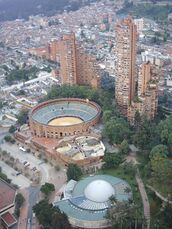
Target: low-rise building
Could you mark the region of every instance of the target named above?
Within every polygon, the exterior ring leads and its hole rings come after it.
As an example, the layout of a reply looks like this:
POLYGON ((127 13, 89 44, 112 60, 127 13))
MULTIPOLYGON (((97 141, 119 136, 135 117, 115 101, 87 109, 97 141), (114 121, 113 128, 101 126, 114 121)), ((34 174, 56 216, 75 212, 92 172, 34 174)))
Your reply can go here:
POLYGON ((10 185, 4 181, 5 180, 0 179, 0 222, 5 228, 9 228, 17 223, 17 221, 15 217, 13 215, 15 206, 15 202, 16 190, 10 185))

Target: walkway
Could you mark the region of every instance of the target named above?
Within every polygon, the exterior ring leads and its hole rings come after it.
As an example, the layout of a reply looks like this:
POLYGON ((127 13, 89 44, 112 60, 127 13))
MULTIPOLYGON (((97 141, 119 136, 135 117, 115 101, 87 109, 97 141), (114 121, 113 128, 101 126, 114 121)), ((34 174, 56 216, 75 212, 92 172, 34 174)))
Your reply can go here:
POLYGON ((163 196, 151 186, 149 185, 147 185, 148 188, 155 193, 157 197, 158 197, 163 201, 167 203, 168 203, 172 204, 172 200, 171 202, 168 198, 166 198, 163 196))
POLYGON ((142 200, 144 209, 144 216, 146 220, 146 229, 150 229, 150 206, 147 194, 142 180, 139 173, 139 171, 137 168, 136 179, 138 185, 142 200))
POLYGON ((19 229, 26 229, 27 227, 27 222, 28 208, 29 194, 27 189, 22 189, 24 190, 20 190, 20 193, 24 196, 25 200, 25 203, 24 201, 23 205, 20 210, 20 215, 18 225, 19 229))

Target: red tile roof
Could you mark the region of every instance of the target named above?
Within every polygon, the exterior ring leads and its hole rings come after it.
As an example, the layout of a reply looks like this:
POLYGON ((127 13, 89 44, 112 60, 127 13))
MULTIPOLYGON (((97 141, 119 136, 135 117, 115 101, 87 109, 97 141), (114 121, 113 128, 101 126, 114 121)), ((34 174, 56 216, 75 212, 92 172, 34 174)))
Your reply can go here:
POLYGON ((16 219, 11 213, 7 212, 5 214, 1 215, 1 218, 2 220, 8 227, 13 225, 17 223, 17 220, 16 219))
POLYGON ((0 212, 5 208, 6 208, 12 204, 13 204, 15 198, 16 190, 14 188, 4 181, 0 179, 0 212))

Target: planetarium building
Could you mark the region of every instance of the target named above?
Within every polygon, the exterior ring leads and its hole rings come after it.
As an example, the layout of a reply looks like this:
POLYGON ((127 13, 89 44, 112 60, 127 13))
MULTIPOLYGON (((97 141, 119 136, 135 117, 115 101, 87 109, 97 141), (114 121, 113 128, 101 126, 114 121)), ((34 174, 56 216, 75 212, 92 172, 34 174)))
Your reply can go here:
POLYGON ((56 202, 54 205, 59 207, 59 209, 67 215, 72 226, 78 228, 96 229, 101 228, 106 228, 110 225, 106 217, 107 209, 111 207, 110 197, 114 196, 117 201, 125 201, 129 200, 132 196, 132 192, 126 192, 126 188, 129 188, 131 190, 129 185, 123 180, 119 178, 107 175, 97 175, 95 176, 90 176, 78 182, 72 180, 68 182, 64 191, 64 198, 60 201, 56 202))

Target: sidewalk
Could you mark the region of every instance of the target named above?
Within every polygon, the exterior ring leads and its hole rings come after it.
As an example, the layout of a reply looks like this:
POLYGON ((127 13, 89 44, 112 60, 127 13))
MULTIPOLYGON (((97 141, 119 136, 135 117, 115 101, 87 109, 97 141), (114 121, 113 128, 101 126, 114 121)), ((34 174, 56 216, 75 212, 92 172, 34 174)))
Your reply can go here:
POLYGON ((24 190, 20 190, 20 193, 24 196, 25 200, 25 203, 24 201, 23 205, 20 210, 20 215, 18 224, 18 228, 21 229, 25 229, 27 228, 27 224, 28 208, 28 203, 29 199, 28 190, 26 189, 22 189, 24 190))

